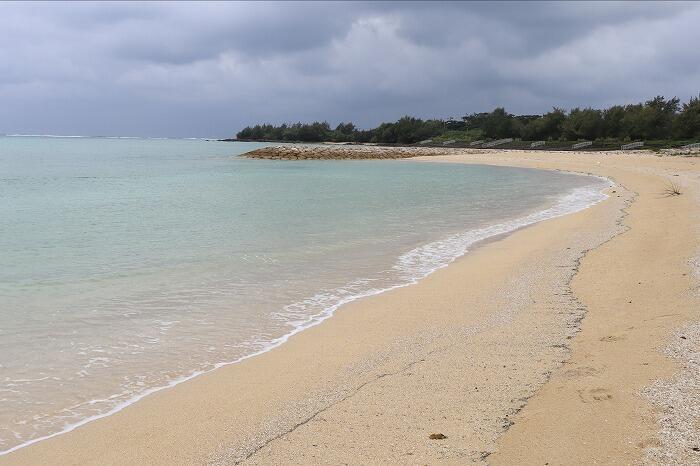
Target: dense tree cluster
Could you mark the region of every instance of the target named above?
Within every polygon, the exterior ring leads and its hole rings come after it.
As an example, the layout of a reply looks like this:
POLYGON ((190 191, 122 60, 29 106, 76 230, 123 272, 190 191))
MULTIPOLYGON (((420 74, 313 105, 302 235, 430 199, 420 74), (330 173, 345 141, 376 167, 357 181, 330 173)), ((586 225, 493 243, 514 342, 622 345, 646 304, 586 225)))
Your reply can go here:
POLYGON ((575 108, 568 112, 557 108, 543 115, 512 115, 503 108, 497 108, 491 112, 470 114, 459 120, 424 120, 406 116, 393 123, 383 123, 374 129, 360 130, 352 123, 341 123, 333 130, 327 122, 274 126, 269 124, 247 127, 237 134, 237 139, 261 141, 292 141, 315 142, 323 141, 346 142, 365 142, 411 144, 437 137, 450 137, 466 141, 481 139, 519 138, 526 141, 543 140, 575 141, 580 140, 680 140, 700 138, 700 96, 692 98, 682 106, 678 98, 666 99, 660 95, 643 103, 622 106, 616 105, 603 110, 575 108))

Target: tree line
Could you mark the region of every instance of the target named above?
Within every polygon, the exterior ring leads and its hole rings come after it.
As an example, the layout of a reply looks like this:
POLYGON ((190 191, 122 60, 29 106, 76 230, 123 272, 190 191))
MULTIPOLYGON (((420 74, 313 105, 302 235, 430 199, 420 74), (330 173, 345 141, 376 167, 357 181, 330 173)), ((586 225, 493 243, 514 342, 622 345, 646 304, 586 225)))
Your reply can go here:
POLYGON ((526 141, 549 140, 567 141, 588 140, 617 140, 621 141, 644 140, 691 140, 700 137, 700 96, 691 98, 688 102, 682 104, 678 98, 667 99, 661 95, 642 103, 626 105, 615 105, 605 109, 575 108, 569 111, 557 107, 542 115, 514 115, 499 107, 490 112, 473 113, 458 119, 422 119, 405 116, 395 122, 383 123, 372 129, 359 129, 352 123, 340 123, 334 129, 326 122, 283 124, 279 126, 268 124, 249 126, 238 132, 236 138, 240 140, 263 141, 340 142, 402 144, 412 144, 433 138, 458 140, 467 142, 484 139, 519 138, 526 141))

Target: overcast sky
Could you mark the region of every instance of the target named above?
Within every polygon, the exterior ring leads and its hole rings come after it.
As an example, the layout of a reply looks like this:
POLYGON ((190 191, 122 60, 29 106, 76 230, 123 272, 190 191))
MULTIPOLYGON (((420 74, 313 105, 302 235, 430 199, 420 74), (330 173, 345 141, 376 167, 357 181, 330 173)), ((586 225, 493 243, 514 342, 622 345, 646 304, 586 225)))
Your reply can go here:
POLYGON ((327 120, 333 125, 350 120, 365 128, 409 114, 422 117, 456 117, 501 106, 514 113, 541 113, 555 106, 567 108, 637 102, 659 94, 687 99, 700 91, 700 3, 435 3, 75 3, 0 3, 0 133, 217 137, 231 135, 249 123, 327 120))

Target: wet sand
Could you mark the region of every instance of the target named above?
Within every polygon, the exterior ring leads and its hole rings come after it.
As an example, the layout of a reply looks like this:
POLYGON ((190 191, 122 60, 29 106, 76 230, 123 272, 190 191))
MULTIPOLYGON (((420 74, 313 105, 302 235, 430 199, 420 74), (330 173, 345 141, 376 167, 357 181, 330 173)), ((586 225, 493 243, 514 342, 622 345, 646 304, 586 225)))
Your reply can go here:
POLYGON ((698 318, 697 281, 689 261, 698 254, 698 195, 700 183, 700 159, 664 157, 635 153, 559 153, 455 150, 419 159, 452 163, 480 163, 578 171, 610 177, 619 185, 609 191, 610 199, 581 212, 543 222, 485 244, 418 283, 346 305, 332 318, 267 353, 154 394, 116 414, 0 458, 2 464, 235 464, 461 464, 484 461, 495 464, 625 464, 654 459, 660 453, 674 458, 694 452, 677 436, 660 432, 669 410, 661 383, 671 387, 687 370, 687 363, 664 354, 663 349, 679 338, 676 330, 698 318), (671 179, 683 188, 680 196, 663 195, 671 179), (442 434, 445 439, 430 439, 431 434, 442 434))

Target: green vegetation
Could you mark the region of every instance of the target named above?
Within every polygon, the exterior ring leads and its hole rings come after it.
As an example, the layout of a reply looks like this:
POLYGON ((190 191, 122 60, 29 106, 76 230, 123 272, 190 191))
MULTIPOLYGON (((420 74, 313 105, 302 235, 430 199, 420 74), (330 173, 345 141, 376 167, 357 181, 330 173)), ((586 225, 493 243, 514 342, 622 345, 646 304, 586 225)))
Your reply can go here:
POLYGON ((393 123, 383 123, 374 129, 365 130, 357 129, 353 123, 341 123, 333 130, 327 122, 301 123, 277 126, 269 124, 246 127, 237 134, 238 140, 319 142, 324 141, 339 142, 397 144, 413 144, 428 140, 435 144, 453 140, 455 145, 466 144, 479 140, 514 139, 507 147, 529 147, 529 141, 547 141, 546 148, 562 148, 570 146, 571 141, 593 141, 595 149, 618 148, 621 143, 643 140, 647 148, 658 148, 683 145, 697 141, 700 137, 700 96, 691 98, 687 103, 681 104, 678 98, 667 99, 661 95, 643 103, 627 105, 616 105, 603 110, 574 108, 570 112, 557 108, 543 115, 513 115, 501 107, 489 112, 466 115, 460 120, 425 120, 406 116, 393 123))

